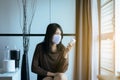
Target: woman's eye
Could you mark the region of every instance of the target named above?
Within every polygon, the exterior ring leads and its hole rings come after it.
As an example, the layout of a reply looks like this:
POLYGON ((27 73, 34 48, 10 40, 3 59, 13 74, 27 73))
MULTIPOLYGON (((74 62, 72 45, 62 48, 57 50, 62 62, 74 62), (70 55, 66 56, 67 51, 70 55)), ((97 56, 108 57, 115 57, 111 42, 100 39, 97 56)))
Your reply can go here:
POLYGON ((56 33, 56 35, 62 35, 60 33, 56 33))

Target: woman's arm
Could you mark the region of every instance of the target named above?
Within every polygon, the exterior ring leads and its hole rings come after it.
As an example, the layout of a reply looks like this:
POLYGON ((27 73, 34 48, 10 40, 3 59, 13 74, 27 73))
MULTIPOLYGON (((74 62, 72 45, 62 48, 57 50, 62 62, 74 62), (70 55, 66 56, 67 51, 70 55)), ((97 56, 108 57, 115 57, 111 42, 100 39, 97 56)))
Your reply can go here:
POLYGON ((39 66, 39 58, 40 54, 39 53, 41 52, 39 52, 41 48, 40 47, 38 44, 35 49, 35 51, 33 57, 31 69, 31 71, 42 76, 47 76, 47 71, 43 69, 39 66))
POLYGON ((74 39, 72 39, 68 44, 68 45, 65 49, 63 54, 59 61, 58 66, 57 64, 58 70, 58 71, 64 73, 68 68, 68 64, 69 56, 68 55, 70 54, 68 54, 72 48, 75 44, 76 40, 74 39))

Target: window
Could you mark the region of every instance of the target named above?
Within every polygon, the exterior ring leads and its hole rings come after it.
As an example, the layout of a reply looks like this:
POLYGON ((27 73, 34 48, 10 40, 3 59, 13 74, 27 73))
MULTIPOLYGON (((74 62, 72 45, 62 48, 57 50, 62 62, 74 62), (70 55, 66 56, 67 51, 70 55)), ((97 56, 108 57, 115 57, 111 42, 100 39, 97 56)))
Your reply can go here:
POLYGON ((100 8, 100 20, 99 35, 99 73, 102 74, 114 74, 115 72, 115 49, 114 45, 115 47, 115 42, 114 38, 115 32, 114 17, 115 12, 114 9, 115 11, 114 6, 114 0, 101 0, 100 3, 99 10, 100 8))
POLYGON ((116 73, 119 72, 120 72, 120 0, 115 0, 115 50, 116 54, 115 59, 115 67, 116 73))

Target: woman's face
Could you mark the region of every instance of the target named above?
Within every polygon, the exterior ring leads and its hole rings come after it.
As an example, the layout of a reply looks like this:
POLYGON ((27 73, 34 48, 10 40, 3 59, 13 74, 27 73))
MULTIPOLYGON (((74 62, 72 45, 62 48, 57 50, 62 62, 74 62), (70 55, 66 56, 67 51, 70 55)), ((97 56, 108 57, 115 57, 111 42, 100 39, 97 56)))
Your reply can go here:
POLYGON ((61 32, 59 28, 58 28, 53 36, 53 39, 52 40, 54 44, 59 44, 61 40, 61 32))

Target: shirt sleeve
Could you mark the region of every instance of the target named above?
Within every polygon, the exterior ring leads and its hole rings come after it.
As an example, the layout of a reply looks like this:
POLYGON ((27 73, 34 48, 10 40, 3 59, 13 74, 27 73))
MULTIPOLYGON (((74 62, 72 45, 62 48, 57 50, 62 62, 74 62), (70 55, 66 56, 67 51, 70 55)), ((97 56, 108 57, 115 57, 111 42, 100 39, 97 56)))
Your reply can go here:
POLYGON ((62 73, 66 72, 66 71, 68 68, 68 58, 69 57, 65 58, 62 56, 59 61, 57 66, 58 72, 62 73))
POLYGON ((40 51, 39 53, 40 47, 38 45, 37 46, 34 53, 32 62, 31 71, 39 75, 43 76, 47 76, 47 71, 40 67, 39 64, 39 57, 40 53, 39 55, 40 51))

